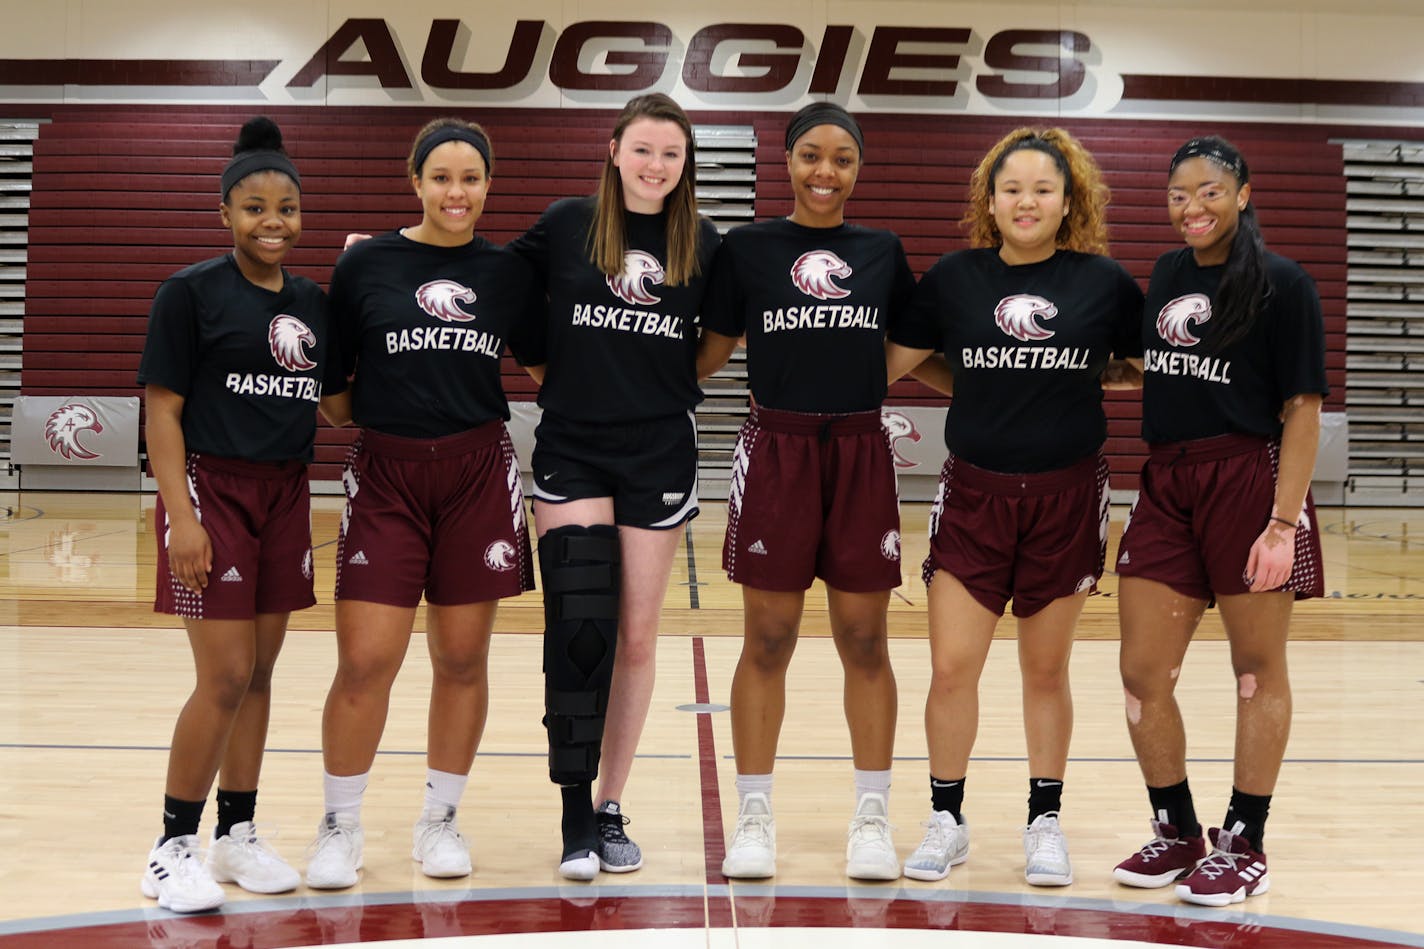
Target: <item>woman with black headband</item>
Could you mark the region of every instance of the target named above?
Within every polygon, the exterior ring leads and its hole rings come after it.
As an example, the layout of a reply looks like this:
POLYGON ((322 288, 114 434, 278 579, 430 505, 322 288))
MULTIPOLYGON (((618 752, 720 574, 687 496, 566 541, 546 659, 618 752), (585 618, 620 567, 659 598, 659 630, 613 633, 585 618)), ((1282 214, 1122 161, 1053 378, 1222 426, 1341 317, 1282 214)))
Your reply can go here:
POLYGON ((905 319, 892 329, 887 359, 892 380, 937 350, 946 354, 954 396, 945 421, 946 460, 930 518, 931 549, 923 568, 928 596, 932 675, 925 713, 932 809, 922 843, 904 864, 906 877, 939 881, 968 856, 969 832, 963 809, 967 771, 979 720, 979 683, 997 625, 1010 601, 1016 622, 1029 772, 1028 815, 1023 831, 1026 882, 1059 887, 1072 882, 1071 860, 1059 817, 1074 713, 1068 671, 1077 618, 1104 569, 1108 507, 1107 463, 1102 451, 1107 432, 1102 393, 1105 369, 1138 377, 1142 292, 1126 270, 1106 256, 1108 188, 1092 155, 1066 130, 1019 128, 991 147, 972 176, 965 222, 973 248, 946 255, 924 275, 905 319))
POLYGON ((1120 582, 1121 660, 1128 728, 1151 800, 1153 839, 1114 869, 1116 880, 1135 887, 1170 886, 1184 901, 1215 906, 1241 901, 1270 888, 1263 843, 1267 814, 1289 734, 1292 701, 1285 656, 1293 600, 1324 594, 1320 542, 1309 489, 1318 441, 1322 398, 1326 393, 1323 320, 1315 284, 1299 265, 1267 251, 1256 220, 1248 165, 1234 146, 1215 136, 1188 140, 1171 159, 1167 196, 1169 219, 1187 246, 1159 257, 1152 273, 1143 326, 1145 357, 1142 434, 1151 449, 1116 562, 1120 582), (1215 601, 1229 641, 1237 688, 1233 787, 1225 818, 1204 840, 1187 780, 1184 725, 1173 693, 1185 651, 1204 612, 1215 601))
POLYGON ((488 648, 498 600, 532 588, 533 573, 518 467, 504 423, 510 415, 500 380, 500 359, 506 343, 525 318, 534 293, 533 273, 525 262, 474 233, 490 187, 494 156, 481 127, 455 118, 430 121, 416 136, 408 161, 409 180, 424 209, 421 222, 365 241, 341 255, 331 282, 332 320, 340 372, 355 377, 323 398, 323 412, 334 422, 354 421, 362 427, 342 473, 347 499, 337 550, 336 617, 338 668, 322 716, 325 812, 307 869, 308 886, 339 889, 356 884, 362 863, 361 803, 386 719, 391 686, 407 651, 422 594, 427 602, 427 641, 433 670, 423 811, 414 826, 412 856, 428 877, 457 877, 471 873, 470 853, 455 818, 486 718, 488 648))
POLYGON ((654 688, 656 646, 661 609, 683 525, 698 514, 695 406, 702 398, 695 374, 696 323, 712 254, 720 241, 715 226, 698 216, 695 189, 696 158, 691 123, 676 102, 661 93, 630 99, 616 121, 596 195, 556 201, 511 249, 533 262, 548 296, 539 347, 523 360, 540 383, 542 417, 535 434, 532 492, 546 620, 544 665, 551 779, 561 787, 563 847, 558 870, 567 879, 591 880, 599 870, 618 873, 639 870, 643 852, 626 834, 622 800, 654 688))
POLYGON ((785 705, 786 675, 798 633, 807 589, 818 576, 825 582, 831 629, 845 672, 844 697, 855 769, 856 800, 847 849, 847 874, 855 879, 897 879, 901 872, 887 819, 897 695, 888 655, 886 617, 890 591, 900 583, 900 534, 894 465, 879 413, 887 389, 883 339, 914 291, 914 279, 896 235, 846 223, 844 211, 865 157, 860 124, 839 105, 816 102, 793 115, 786 129, 785 148, 795 205, 790 216, 730 231, 716 258, 705 307, 697 373, 703 378, 720 368, 745 333, 753 409, 735 444, 723 562, 730 578, 743 586, 744 640, 730 695, 740 814, 721 869, 730 878, 770 877, 775 873, 775 830, 771 807, 772 775, 785 705))
POLYGON ((165 909, 189 913, 218 907, 225 897, 218 882, 233 882, 254 893, 279 893, 296 888, 301 877, 256 834, 254 812, 270 707, 270 681, 291 611, 314 605, 307 463, 311 460, 328 343, 326 298, 314 282, 285 272, 281 264, 301 234, 301 177, 282 147, 281 131, 266 117, 245 123, 221 179, 220 217, 233 236, 233 251, 182 270, 161 284, 152 305, 138 379, 145 387, 147 449, 159 491, 156 611, 182 617, 195 660, 196 684, 176 723, 169 758, 162 833, 149 856, 141 891, 165 909), (199 857, 198 829, 205 800, 216 777, 218 816, 205 868, 199 857))

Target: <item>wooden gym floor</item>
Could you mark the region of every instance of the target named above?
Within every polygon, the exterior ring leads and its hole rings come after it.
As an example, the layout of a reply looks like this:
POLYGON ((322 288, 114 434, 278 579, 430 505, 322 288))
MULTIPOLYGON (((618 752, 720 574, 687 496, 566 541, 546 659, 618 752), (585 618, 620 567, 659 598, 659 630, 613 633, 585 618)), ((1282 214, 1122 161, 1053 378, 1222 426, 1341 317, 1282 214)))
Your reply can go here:
MULTIPOLYGON (((1268 834, 1273 890, 1229 910, 1184 909, 1167 891, 1128 890, 1112 882, 1110 868, 1149 837, 1145 796, 1125 731, 1116 663, 1115 577, 1086 607, 1073 660, 1077 723, 1063 809, 1077 883, 1058 892, 1022 883, 1025 762, 1011 621, 1002 624, 982 684, 982 720, 965 803, 974 833, 971 859, 940 884, 849 885, 843 873, 844 827, 853 801, 838 667, 820 594, 812 591, 792 674, 776 784, 780 872, 768 885, 729 884, 718 872, 723 835, 736 816, 726 699, 740 644, 740 594, 719 569, 725 505, 709 504, 688 529, 666 604, 653 707, 624 804, 647 860, 641 872, 570 887, 556 875, 558 799, 544 772, 538 593, 502 604, 491 656, 491 715, 460 816, 476 865, 468 880, 426 880, 409 861, 409 832, 420 805, 429 671, 419 617, 363 812, 367 836, 364 878, 354 891, 254 898, 231 887, 223 913, 184 919, 157 910, 138 893, 139 871, 158 827, 166 749, 175 715, 192 685, 187 641, 175 620, 153 614, 153 499, 150 495, 0 494, 0 907, 0 946, 295 946, 443 937, 452 945, 563 946, 557 931, 615 930, 620 946, 881 945, 892 930, 900 946, 919 946, 917 931, 955 931, 957 946, 1046 946, 1061 938, 1204 946, 1423 946, 1424 849, 1416 840, 1424 769, 1424 511, 1323 509, 1328 597, 1297 605, 1291 656, 1297 714, 1268 834)), ((338 502, 316 500, 318 606, 295 616, 275 678, 273 715, 257 820, 298 868, 321 810, 320 712, 335 662, 330 595, 338 502)), ((928 805, 921 709, 928 678, 923 586, 916 577, 925 549, 925 505, 903 506, 905 582, 891 602, 891 649, 901 692, 892 816, 902 857, 917 843, 928 805)), ((1191 776, 1203 822, 1219 823, 1229 790, 1235 683, 1214 612, 1187 656, 1179 692, 1189 730, 1191 776)), ((1125 512, 1115 508, 1113 545, 1125 512)))

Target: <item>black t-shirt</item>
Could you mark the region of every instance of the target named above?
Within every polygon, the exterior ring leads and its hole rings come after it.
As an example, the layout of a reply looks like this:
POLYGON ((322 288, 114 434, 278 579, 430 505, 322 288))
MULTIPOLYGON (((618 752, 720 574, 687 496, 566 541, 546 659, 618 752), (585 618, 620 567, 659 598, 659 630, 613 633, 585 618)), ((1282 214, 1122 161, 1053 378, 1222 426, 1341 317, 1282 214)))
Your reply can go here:
POLYGON ((1066 467, 1097 451, 1107 437, 1100 376, 1109 359, 1141 356, 1140 329, 1143 293, 1128 273, 1110 258, 1064 250, 1039 263, 1009 266, 994 247, 948 253, 922 277, 906 317, 889 334, 892 341, 912 348, 943 350, 954 374, 954 396, 946 418, 945 437, 949 451, 974 465, 998 472, 1040 472, 1066 467))
POLYGON ((702 218, 698 238, 699 274, 677 288, 666 284, 666 214, 625 213, 627 249, 623 275, 610 279, 589 260, 589 234, 596 206, 593 197, 563 199, 551 205, 527 233, 507 247, 533 263, 548 293, 547 315, 520 360, 527 365, 547 364, 538 399, 543 408, 570 419, 603 423, 634 421, 685 413, 702 400, 695 373, 697 322, 712 257, 721 239, 712 223, 702 218))
POLYGON ((1142 335, 1146 347, 1143 404, 1143 438, 1150 443, 1169 443, 1240 432, 1278 439, 1282 431, 1281 411, 1286 402, 1299 394, 1328 394, 1324 361, 1324 328, 1319 298, 1313 281, 1297 263, 1268 252, 1265 261, 1270 293, 1247 335, 1220 351, 1212 343, 1209 320, 1224 266, 1199 267, 1189 247, 1160 256, 1154 268, 1147 296, 1142 335))
POLYGON ((829 228, 810 228, 781 218, 737 228, 726 235, 715 262, 703 313, 703 327, 732 338, 746 334, 750 385, 756 404, 774 409, 820 413, 846 413, 879 409, 887 390, 883 340, 914 292, 914 279, 898 237, 891 232, 847 224, 829 228))
POLYGON ((163 282, 153 300, 137 382, 158 385, 183 396, 182 428, 187 451, 259 462, 311 461, 316 427, 316 406, 322 394, 322 377, 328 363, 329 329, 326 297, 313 281, 284 272, 284 287, 276 293, 253 284, 242 274, 231 253, 186 268, 163 282))
POLYGON ((537 299, 532 270, 524 260, 478 236, 469 244, 447 247, 419 243, 393 231, 362 242, 341 254, 331 282, 331 308, 341 372, 354 373, 353 418, 360 425, 384 433, 417 438, 435 438, 457 433, 496 419, 508 419, 509 412, 500 377, 500 360, 506 341, 519 352, 518 334, 531 317, 531 303, 537 299))

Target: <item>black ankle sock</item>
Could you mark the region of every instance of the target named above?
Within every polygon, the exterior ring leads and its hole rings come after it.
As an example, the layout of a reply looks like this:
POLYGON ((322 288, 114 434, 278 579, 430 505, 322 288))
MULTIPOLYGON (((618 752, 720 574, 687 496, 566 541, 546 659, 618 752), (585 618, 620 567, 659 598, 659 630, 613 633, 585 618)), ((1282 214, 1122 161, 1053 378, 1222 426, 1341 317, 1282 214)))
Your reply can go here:
POLYGON ((561 825, 565 860, 582 851, 597 851, 597 823, 592 804, 592 783, 580 783, 574 785, 560 786, 563 809, 561 825))
POLYGON ((931 775, 930 780, 931 797, 933 810, 940 811, 946 811, 952 814, 958 823, 962 823, 962 808, 966 778, 962 778, 951 781, 942 780, 931 775))
POLYGON ((165 794, 163 819, 164 827, 163 843, 174 837, 197 834, 206 800, 186 801, 165 794))
POLYGON ((217 803, 217 822, 215 836, 220 837, 228 835, 233 825, 254 820, 257 791, 231 791, 219 788, 216 795, 217 803))
POLYGON ((1263 854, 1264 827, 1267 819, 1272 796, 1247 794, 1233 787, 1230 802, 1222 827, 1226 830, 1238 834, 1249 842, 1252 850, 1263 854), (1243 825, 1239 833, 1235 829, 1237 824, 1243 825))
POLYGON ((1063 781, 1059 779, 1039 778, 1030 778, 1029 783, 1028 814, 1028 824, 1032 824, 1037 817, 1047 813, 1055 813, 1061 810, 1061 799, 1063 788, 1063 781))
POLYGON ((1181 783, 1164 787, 1146 787, 1155 819, 1174 826, 1182 839, 1202 836, 1202 829, 1194 809, 1194 805, 1188 782, 1185 778, 1181 783))

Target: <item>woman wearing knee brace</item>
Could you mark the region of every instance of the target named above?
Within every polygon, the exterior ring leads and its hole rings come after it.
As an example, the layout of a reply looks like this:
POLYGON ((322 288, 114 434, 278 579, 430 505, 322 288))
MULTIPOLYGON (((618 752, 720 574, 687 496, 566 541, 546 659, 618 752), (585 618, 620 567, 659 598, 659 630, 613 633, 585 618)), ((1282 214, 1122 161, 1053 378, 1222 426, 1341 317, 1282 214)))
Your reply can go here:
POLYGON ((561 786, 563 810, 560 873, 570 879, 591 880, 599 869, 620 874, 642 867, 642 850, 625 834, 622 800, 652 695, 659 615, 683 525, 698 513, 696 432, 693 409, 702 397, 694 371, 696 323, 710 261, 719 241, 716 228, 696 213, 694 135, 684 111, 667 95, 651 94, 629 100, 616 122, 596 195, 556 201, 511 249, 533 262, 548 296, 541 348, 522 359, 540 385, 541 420, 535 435, 532 493, 546 610, 545 672, 551 779, 561 786))

